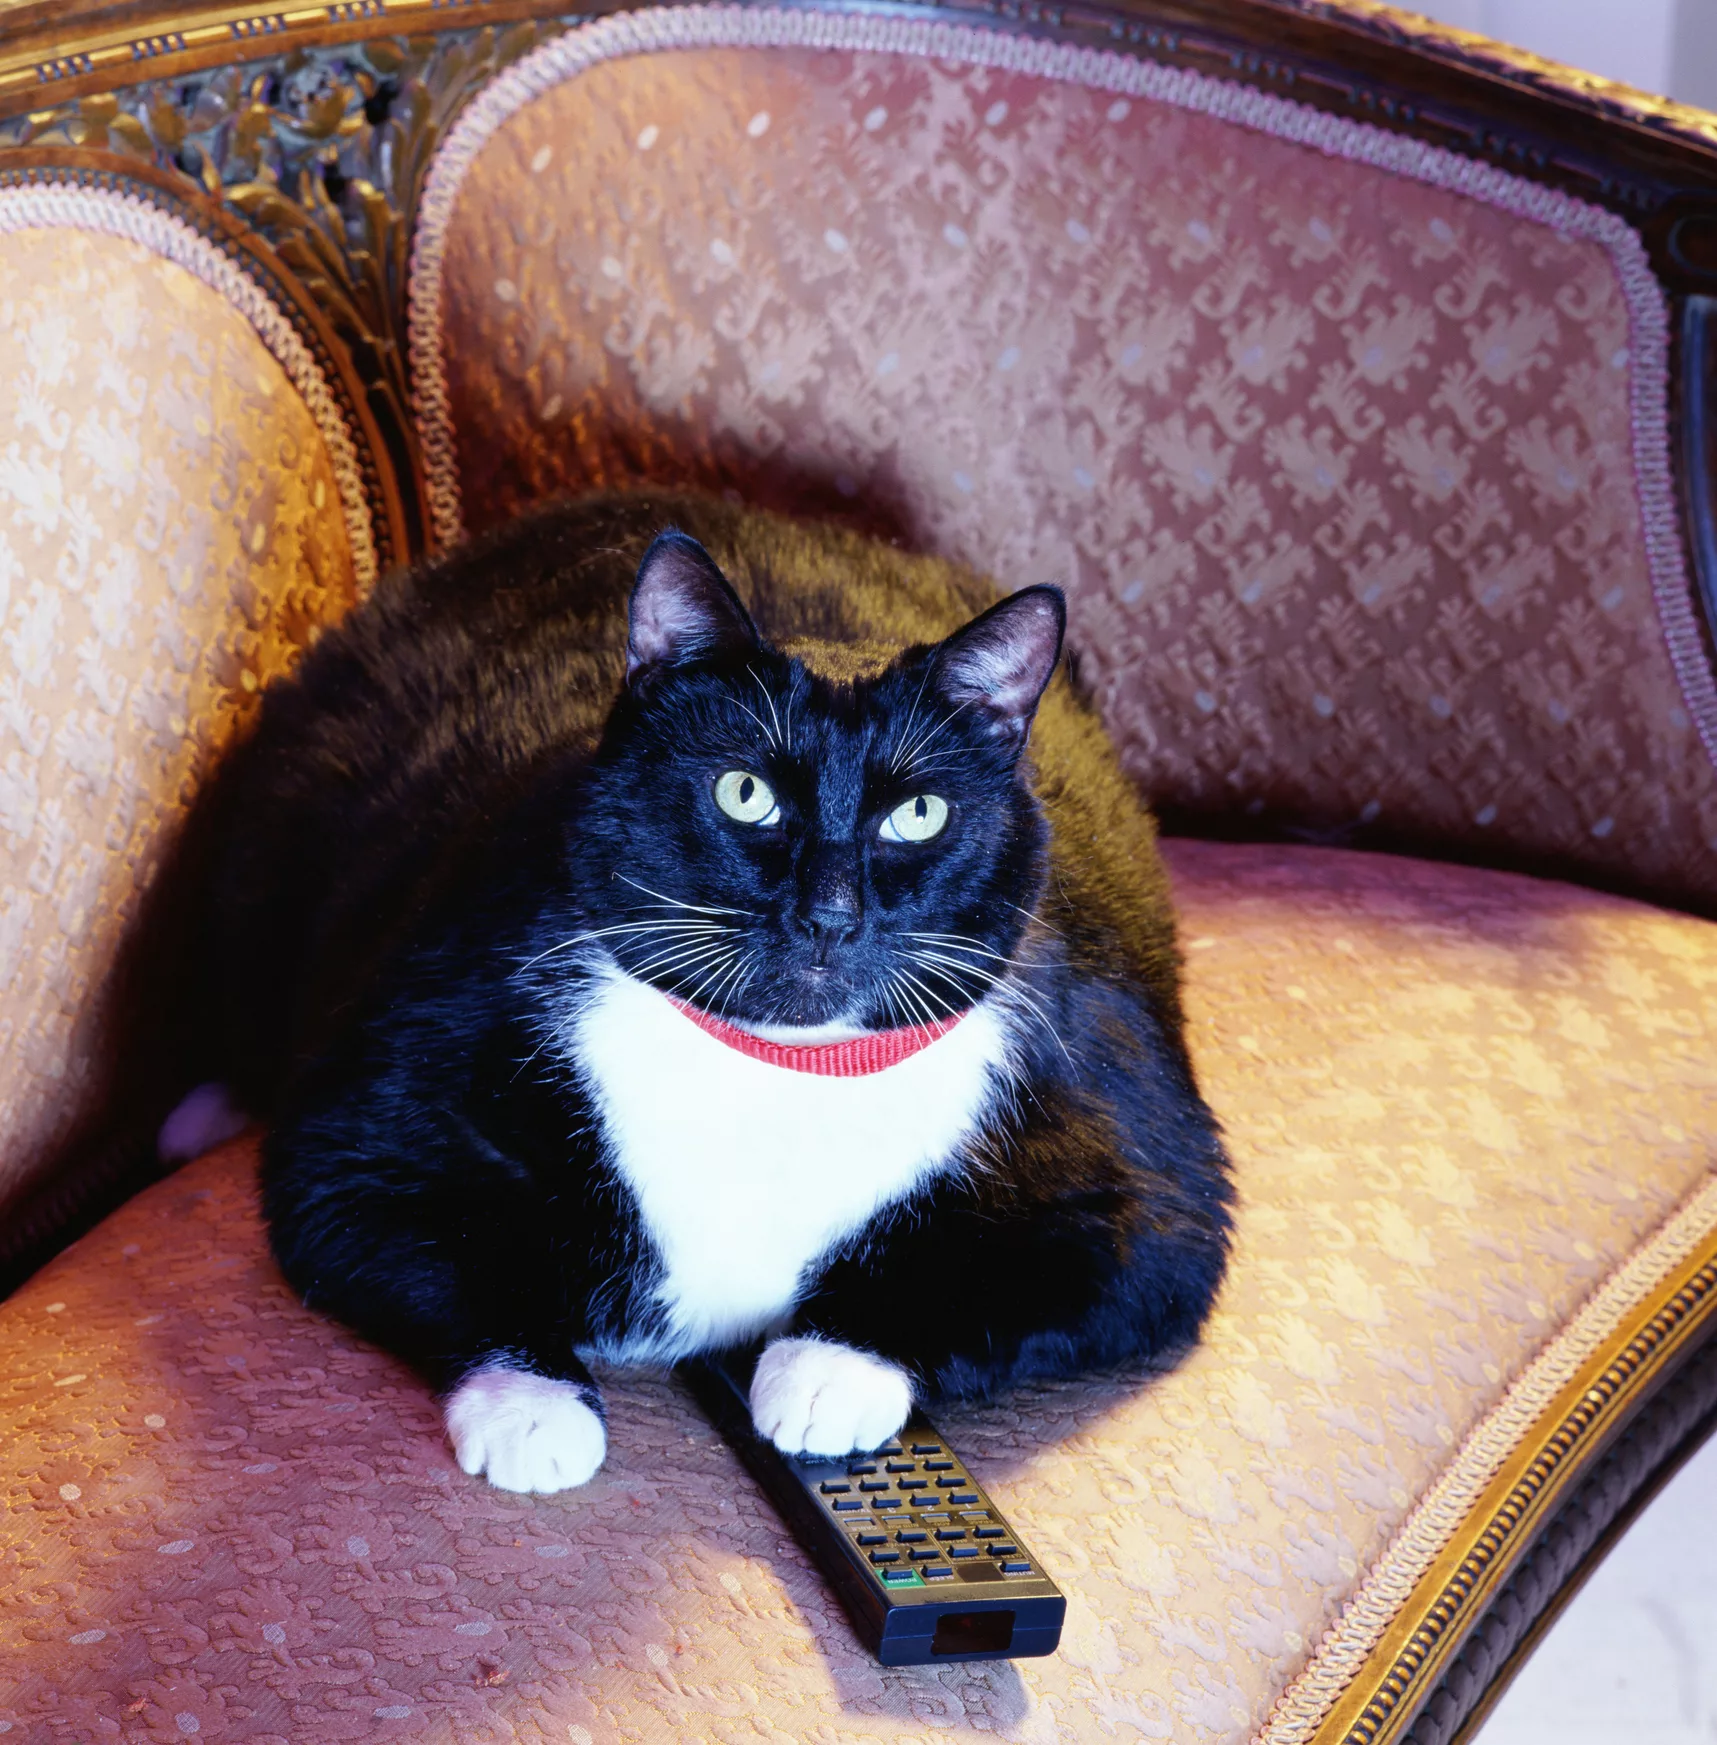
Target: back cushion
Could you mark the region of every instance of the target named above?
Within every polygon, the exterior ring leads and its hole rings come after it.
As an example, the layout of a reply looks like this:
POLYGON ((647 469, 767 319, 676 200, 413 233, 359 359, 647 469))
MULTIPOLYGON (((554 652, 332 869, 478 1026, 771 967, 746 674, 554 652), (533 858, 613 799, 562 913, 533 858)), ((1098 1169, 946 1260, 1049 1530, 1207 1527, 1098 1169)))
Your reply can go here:
MULTIPOLYGON (((1474 852, 1538 855, 1696 900, 1717 896, 1717 783, 1670 656, 1653 586, 1685 621, 1689 599, 1673 532, 1649 563, 1635 459, 1644 456, 1665 498, 1662 302, 1620 223, 1549 197, 1557 225, 1171 102, 998 67, 851 49, 711 47, 613 58, 551 87, 494 128, 455 200, 440 250, 442 362, 465 524, 476 531, 558 493, 648 481, 696 482, 781 508, 853 519, 988 571, 1007 587, 1051 579, 1069 587, 1073 643, 1132 772, 1182 816, 1425 838, 1474 852)), ((1226 88, 1180 79, 1205 106, 1226 88)))
POLYGON ((99 994, 126 922, 198 777, 251 709, 261 685, 288 665, 315 630, 354 599, 354 561, 328 450, 310 412, 246 318, 192 273, 133 241, 66 227, 0 232, 0 1205, 29 1187, 80 1111, 94 1069, 99 994))

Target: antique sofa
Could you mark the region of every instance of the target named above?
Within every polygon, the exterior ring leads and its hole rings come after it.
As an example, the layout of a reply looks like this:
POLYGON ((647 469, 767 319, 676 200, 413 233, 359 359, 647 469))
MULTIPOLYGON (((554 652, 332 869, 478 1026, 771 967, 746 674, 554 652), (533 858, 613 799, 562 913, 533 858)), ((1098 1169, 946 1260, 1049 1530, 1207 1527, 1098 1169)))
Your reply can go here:
POLYGON ((1470 1732, 1558 1603, 1717 1413, 1717 534, 1711 401, 1717 280, 1717 122, 1356 0, 1104 0, 646 8, 567 16, 529 0, 348 0, 296 10, 25 1, 0 12, 0 1251, 0 1733, 34 1741, 1117 1739, 1442 1742, 1470 1732), (810 1565, 672 1377, 615 1377, 609 1465, 587 1489, 545 1499, 492 1492, 453 1466, 430 1395, 404 1368, 295 1304, 269 1262, 253 1195, 254 1133, 155 1181, 104 1120, 161 1092, 103 1053, 126 929, 195 789, 269 681, 384 571, 562 492, 643 481, 690 482, 1068 588, 1078 672, 1170 831, 1197 1064, 1231 1142, 1242 1197, 1235 1268, 1205 1343, 1163 1373, 1103 1375, 941 1415, 1070 1596, 1065 1642, 1052 1659, 885 1670, 868 1661, 810 1565))

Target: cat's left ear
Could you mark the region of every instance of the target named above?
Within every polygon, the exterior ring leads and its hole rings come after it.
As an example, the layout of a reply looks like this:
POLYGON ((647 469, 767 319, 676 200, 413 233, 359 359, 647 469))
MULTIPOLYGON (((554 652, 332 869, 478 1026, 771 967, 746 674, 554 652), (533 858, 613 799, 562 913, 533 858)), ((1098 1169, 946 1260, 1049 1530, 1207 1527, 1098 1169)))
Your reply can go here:
POLYGON ((752 652, 760 646, 757 631, 745 608, 714 561, 696 540, 674 528, 655 537, 641 562, 631 596, 627 664, 628 682, 647 669, 752 652))
POLYGON ((1057 666, 1065 634, 1066 606, 1061 589, 1039 584, 1007 597, 940 644, 935 655, 935 681, 942 694, 955 704, 968 707, 998 738, 1020 749, 1027 739, 1038 703, 1057 666))

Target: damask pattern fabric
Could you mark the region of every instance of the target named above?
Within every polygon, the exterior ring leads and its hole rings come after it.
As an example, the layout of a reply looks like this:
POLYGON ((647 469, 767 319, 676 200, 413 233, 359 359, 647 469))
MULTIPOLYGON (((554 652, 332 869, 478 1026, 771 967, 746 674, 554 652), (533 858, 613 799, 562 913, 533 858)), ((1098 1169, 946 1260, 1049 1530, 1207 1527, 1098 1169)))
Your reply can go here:
POLYGON ((1676 682, 1654 602, 1634 473, 1629 312, 1606 248, 1450 192, 1175 107, 996 68, 850 51, 704 49, 610 60, 549 91, 504 123, 470 168, 446 237, 443 287, 447 384, 467 525, 478 530, 564 491, 641 482, 697 482, 790 510, 848 517, 989 571, 1009 586, 1051 579, 1070 586, 1073 641, 1129 765, 1152 795, 1187 812, 1540 856, 1695 903, 1717 898, 1717 781, 1676 682))
POLYGON ((355 596, 351 551, 325 443, 286 375, 244 319, 191 274, 130 240, 46 227, 10 235, 0 253, 0 1203, 26 1185, 74 1115, 91 1066, 91 1021, 125 921, 188 794, 266 683, 355 596))
POLYGON ((1717 927, 1577 889, 1470 870, 1328 851, 1169 843, 1183 919, 1193 1054, 1233 1150, 1241 1196, 1235 1267, 1205 1342, 1177 1368, 1032 1389, 939 1419, 1070 1595, 1064 1646, 1049 1660, 890 1670, 869 1661, 806 1559, 675 1384, 635 1374, 610 1375, 610 1461, 586 1490, 535 1500, 489 1490, 454 1467, 430 1396, 402 1367, 295 1304, 268 1259, 254 1204, 252 1145, 242 1142, 148 1191, 0 1307, 0 1665, 0 1729, 23 1740, 301 1742, 334 1740, 848 1742, 942 1739, 1239 1741, 1249 1737, 1453 1448, 1590 1293, 1709 1175, 1717 1102, 1717 927))

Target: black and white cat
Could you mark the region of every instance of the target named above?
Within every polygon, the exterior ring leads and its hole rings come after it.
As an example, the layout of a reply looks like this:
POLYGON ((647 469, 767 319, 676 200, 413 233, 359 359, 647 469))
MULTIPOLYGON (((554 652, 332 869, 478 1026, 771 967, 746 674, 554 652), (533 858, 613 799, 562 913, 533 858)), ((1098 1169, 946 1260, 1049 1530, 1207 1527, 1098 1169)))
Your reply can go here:
POLYGON ((1051 587, 1017 592, 936 642, 913 638, 925 616, 959 624, 976 596, 956 571, 697 500, 605 499, 557 510, 381 590, 266 698, 258 730, 227 763, 206 809, 216 865, 205 894, 198 1075, 223 1082, 169 1124, 167 1149, 188 1150, 223 1096, 268 1119, 262 1186, 276 1256, 305 1299, 415 1362, 441 1388, 458 1463, 508 1490, 551 1491, 587 1481, 605 1456, 604 1417, 587 1361, 658 1364, 765 1339, 750 1396, 756 1425, 786 1451, 833 1454, 880 1444, 921 1394, 985 1392, 1011 1380, 1169 1350, 1194 1338, 1224 1272, 1231 1192, 1213 1119, 1197 1093, 1181 1038, 1171 920, 1148 826, 1088 716, 1056 681, 1056 745, 1034 747, 1055 836, 1023 755, 1062 648, 1064 603, 1051 587), (821 637, 809 663, 772 645, 703 545, 668 519, 724 549, 760 618, 821 637))

